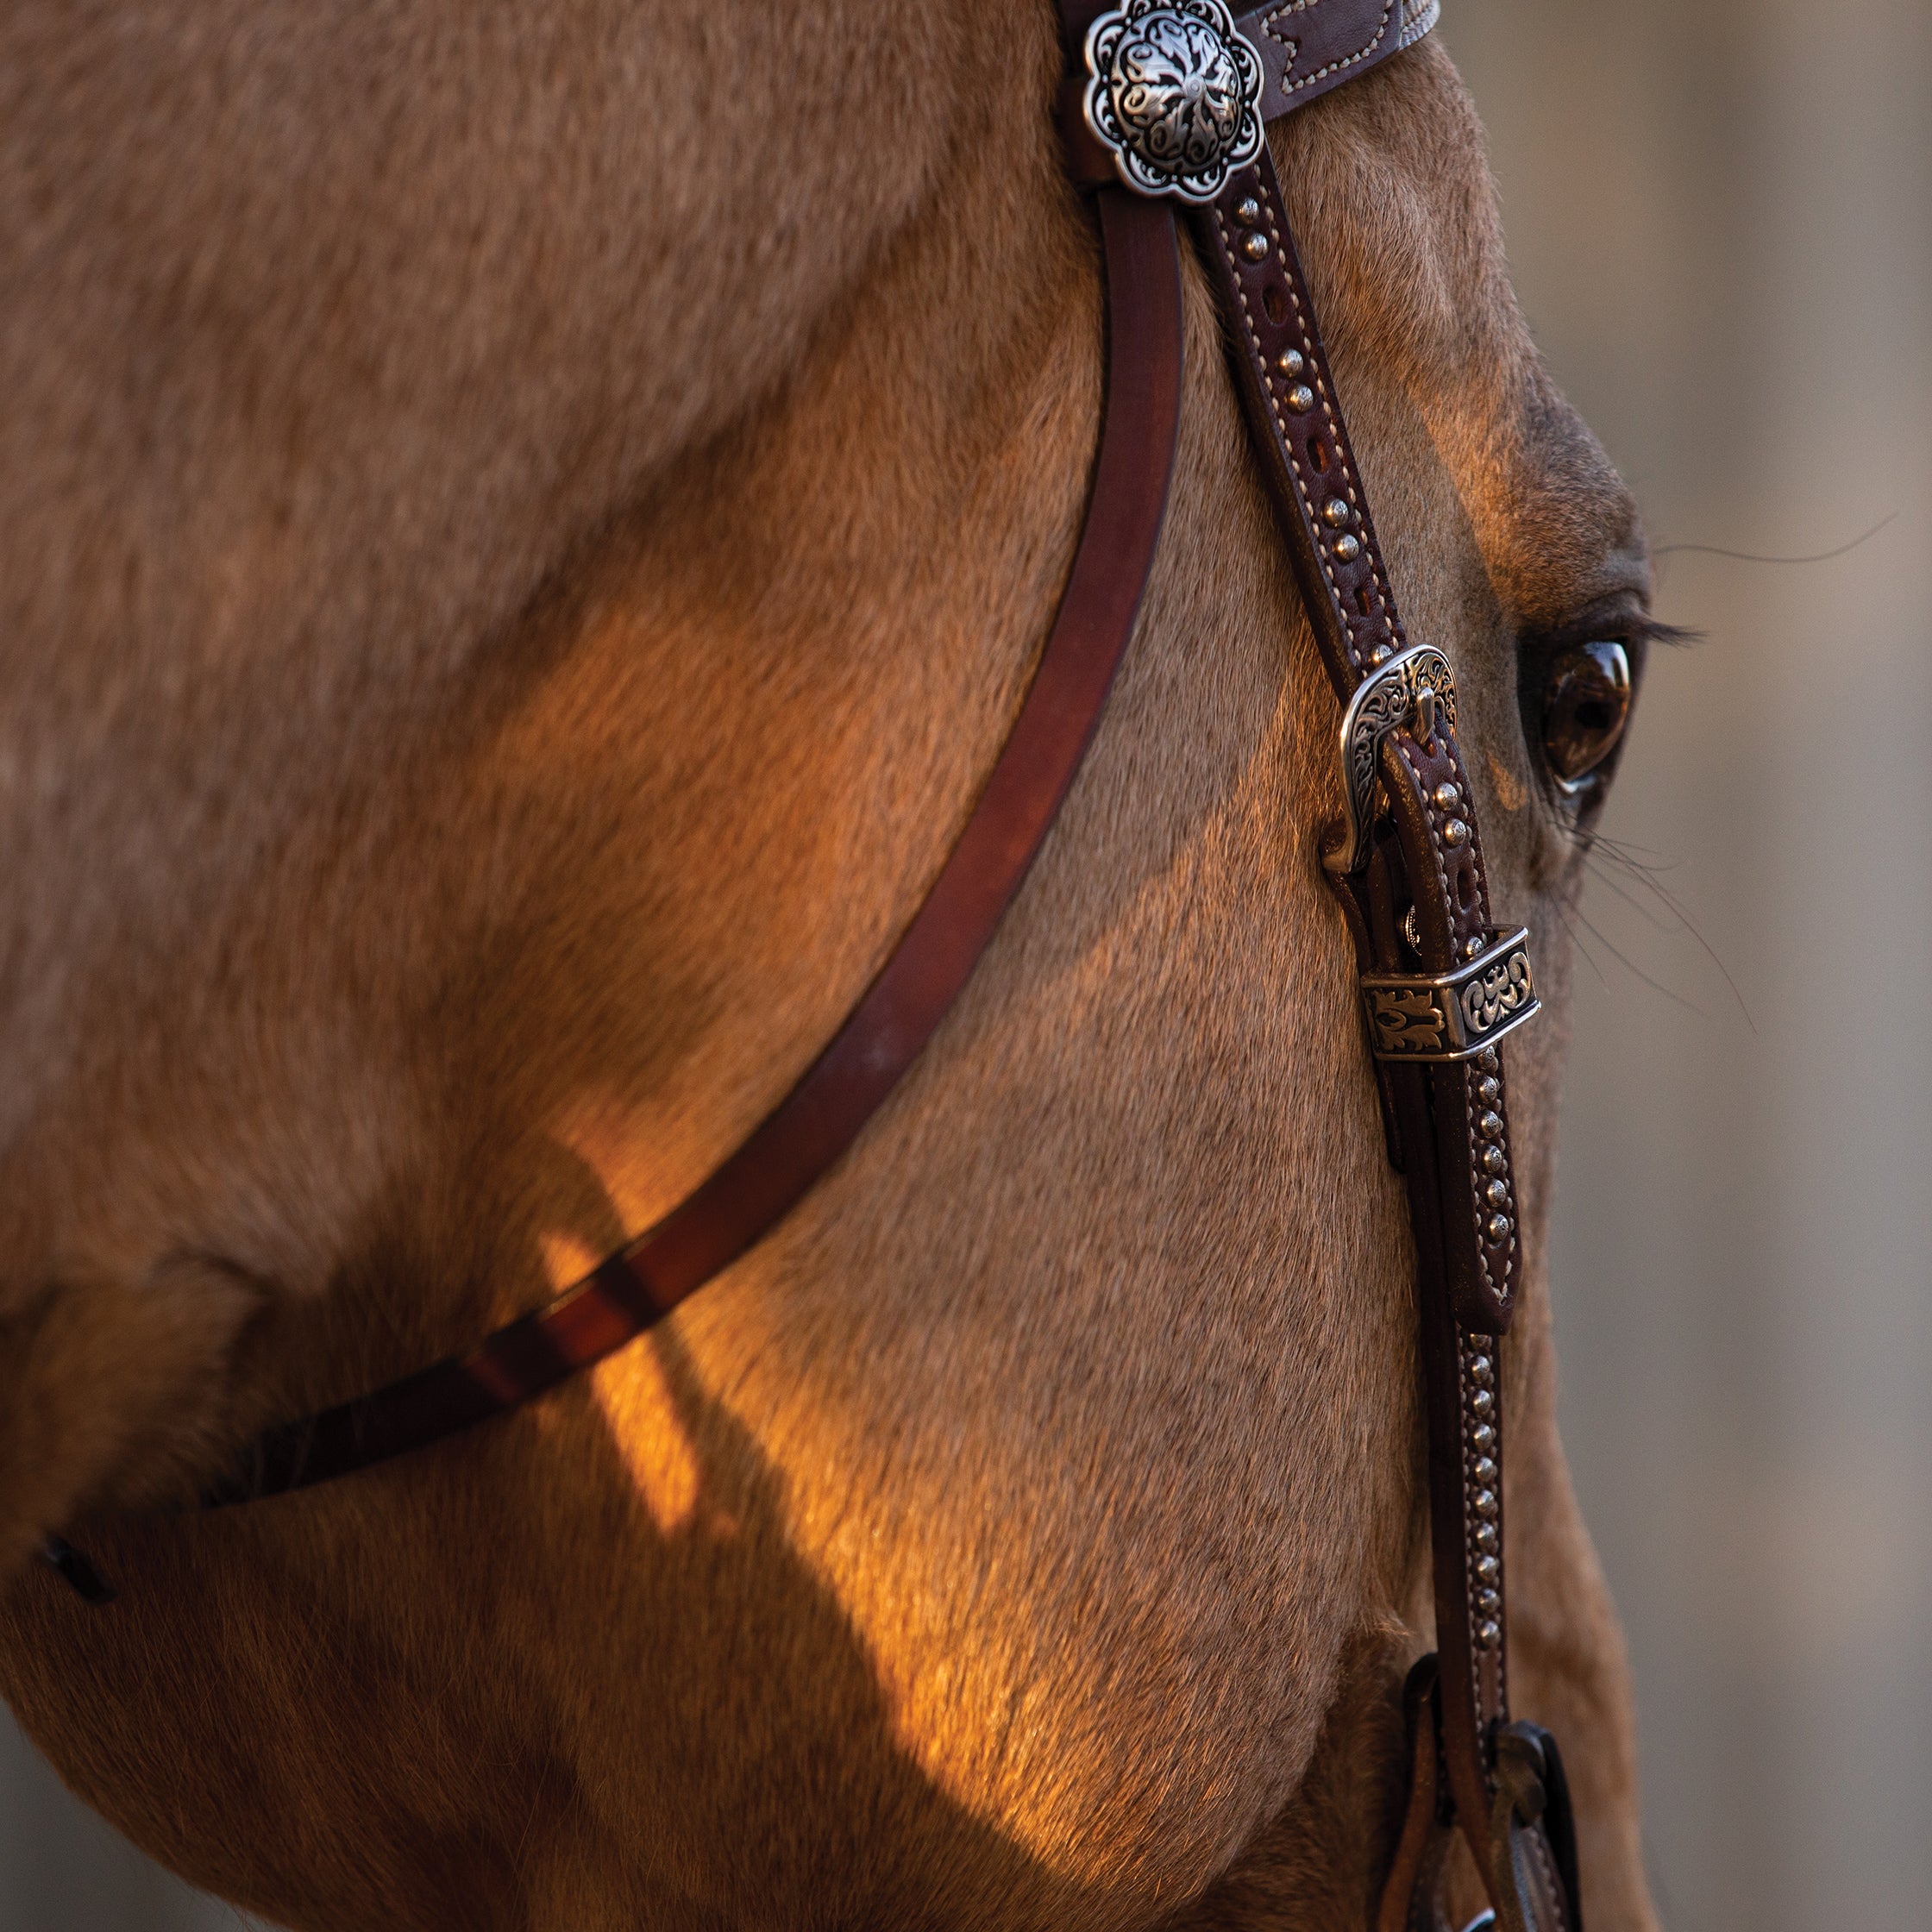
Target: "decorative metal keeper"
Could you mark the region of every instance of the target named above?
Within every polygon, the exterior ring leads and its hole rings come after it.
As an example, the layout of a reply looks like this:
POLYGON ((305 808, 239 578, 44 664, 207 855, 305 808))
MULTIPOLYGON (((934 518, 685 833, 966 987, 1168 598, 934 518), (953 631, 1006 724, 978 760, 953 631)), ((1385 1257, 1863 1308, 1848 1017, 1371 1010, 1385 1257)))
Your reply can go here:
POLYGON ((1527 928, 1491 928, 1484 950, 1453 971, 1440 975, 1364 975, 1361 982, 1374 1056, 1386 1061, 1458 1062, 1475 1057, 1540 1012, 1528 950, 1527 928))

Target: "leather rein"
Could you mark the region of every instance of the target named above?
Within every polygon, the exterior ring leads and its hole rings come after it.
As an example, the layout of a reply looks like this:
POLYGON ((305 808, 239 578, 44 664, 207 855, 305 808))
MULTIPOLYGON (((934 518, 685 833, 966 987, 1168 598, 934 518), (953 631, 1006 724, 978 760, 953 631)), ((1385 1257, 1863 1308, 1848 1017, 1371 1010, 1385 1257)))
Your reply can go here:
MULTIPOLYGON (((1015 897, 1081 765, 1132 631, 1161 531, 1178 433, 1183 364, 1179 215, 1215 293, 1256 455, 1337 699, 1345 817, 1323 859, 1354 938, 1391 1162, 1404 1176, 1417 1256, 1438 1648, 1408 1678, 1408 1803, 1377 1917, 1377 1932, 1446 1932, 1442 1890, 1452 1834, 1465 1841, 1502 1932, 1580 1932, 1574 1837, 1561 1762, 1549 1734, 1509 1716, 1499 1346, 1517 1302, 1521 1257, 1502 1037, 1538 1011, 1525 932, 1494 926, 1473 799, 1458 738, 1454 675, 1440 651, 1408 640, 1383 561, 1265 138, 1265 124, 1367 71, 1433 28, 1438 0, 1279 0, 1236 17, 1221 0, 1061 0, 1070 73, 1058 110, 1070 171, 1098 216, 1107 290, 1107 384, 1098 456, 1079 547, 1033 681, 969 820, 893 953, 831 1042, 751 1135, 681 1204, 547 1307, 501 1327, 474 1348, 354 1401, 268 1431, 203 1503, 213 1508, 285 1493, 365 1469, 512 1411, 633 1340, 757 1244, 849 1149, 938 1027, 1015 897)), ((43 1553, 85 1597, 113 1595, 80 1552, 51 1537, 43 1553)))

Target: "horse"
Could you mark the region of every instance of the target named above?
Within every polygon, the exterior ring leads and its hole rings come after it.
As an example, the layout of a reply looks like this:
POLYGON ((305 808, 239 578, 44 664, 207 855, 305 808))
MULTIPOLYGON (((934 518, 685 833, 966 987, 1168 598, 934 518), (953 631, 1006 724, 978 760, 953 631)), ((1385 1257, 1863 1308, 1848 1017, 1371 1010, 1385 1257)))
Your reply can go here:
MULTIPOLYGON (((0 17, 0 838, 4 854, 0 1690, 69 1785, 155 1858, 251 1911, 296 1928, 896 1925, 1196 1929, 1365 1924, 1397 1821, 1401 1678, 1431 1622, 1412 1249, 1370 1078, 1348 938, 1319 863, 1337 800, 1333 706, 1254 472, 1201 270, 1188 263, 1182 437, 1154 578, 1094 748, 1031 879, 940 1035, 846 1159, 766 1240, 653 1333, 515 1418, 303 1495, 205 1515, 179 1507, 261 1427, 402 1375, 533 1307, 683 1195, 788 1088, 880 964, 949 848, 1024 692, 1078 536, 1103 390, 1098 247, 1054 133, 1063 53, 1045 0, 964 0, 952 7, 584 0, 568 9, 23 0, 0 17), (121 1594, 92 1609, 31 1557, 52 1531, 81 1540, 121 1594)), ((1511 293, 1479 125, 1446 53, 1425 40, 1270 136, 1410 626, 1453 658, 1500 915, 1532 927, 1546 1016, 1510 1045, 1524 1304, 1503 1353, 1516 1703, 1565 1735, 1593 1929, 1647 1929, 1627 1663, 1556 1432, 1546 1246, 1570 963, 1561 936, 1594 810, 1550 782, 1535 696, 1552 639, 1643 634, 1649 575, 1633 499, 1543 367, 1511 293)))

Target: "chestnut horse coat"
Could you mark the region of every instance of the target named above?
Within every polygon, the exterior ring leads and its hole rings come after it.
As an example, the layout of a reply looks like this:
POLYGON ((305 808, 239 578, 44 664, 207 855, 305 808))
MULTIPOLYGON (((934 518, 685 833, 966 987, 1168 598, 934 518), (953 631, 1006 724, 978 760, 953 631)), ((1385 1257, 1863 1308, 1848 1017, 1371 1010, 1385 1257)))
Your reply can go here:
MULTIPOLYGON (((1385 1163, 1345 930, 1319 874, 1336 715, 1249 459, 1206 287, 1190 263, 1182 448, 1151 593, 1093 752, 1023 895, 943 1032, 849 1158, 773 1236, 652 1336, 509 1422, 310 1494, 209 1516, 161 1513, 261 1426, 405 1373, 531 1307, 683 1195, 787 1088, 869 980, 950 844, 1022 693, 1072 554, 1095 444, 1102 370, 1095 241, 1052 135, 1060 54, 1047 1, 580 0, 569 7, 19 0, 0 14, 0 1684, 66 1778, 139 1843, 196 1882, 299 1928, 1361 1926, 1375 1894, 1398 1778, 1393 1685, 1429 1634, 1412 1263, 1400 1186, 1385 1163), (82 1538, 122 1591, 89 1611, 28 1556, 56 1527, 82 1538)), ((1550 789, 1518 693, 1540 639, 1642 603, 1644 543, 1628 495, 1541 369, 1509 292, 1478 128, 1444 51, 1424 43, 1278 129, 1274 145, 1409 626, 1455 660, 1498 918, 1530 924, 1550 1014, 1511 1056, 1527 1302, 1506 1352, 1515 1706, 1561 1730, 1576 1785, 1592 1932, 1647 1929, 1622 1646, 1556 1440, 1544 1256, 1580 831, 1550 789)))

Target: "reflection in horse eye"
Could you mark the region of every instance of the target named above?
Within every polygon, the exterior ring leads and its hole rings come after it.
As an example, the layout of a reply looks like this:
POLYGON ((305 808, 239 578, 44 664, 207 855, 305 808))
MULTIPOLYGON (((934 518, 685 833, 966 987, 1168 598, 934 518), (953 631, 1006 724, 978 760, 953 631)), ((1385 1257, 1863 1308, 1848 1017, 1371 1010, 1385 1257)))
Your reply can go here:
POLYGON ((1628 656, 1621 642, 1590 642, 1559 651, 1551 662, 1543 690, 1542 737, 1546 762, 1560 789, 1575 792, 1616 746, 1628 720, 1631 702, 1631 681, 1628 656))

